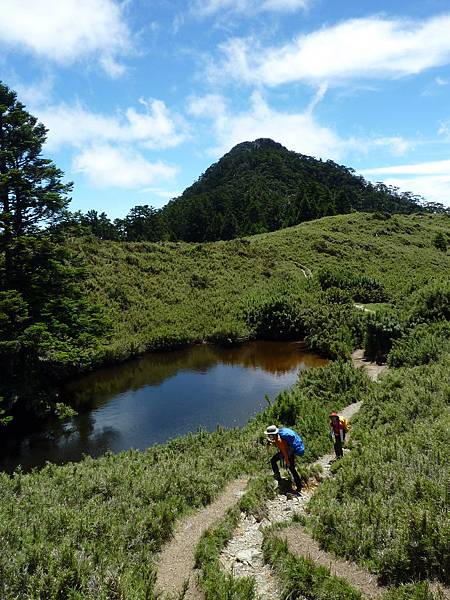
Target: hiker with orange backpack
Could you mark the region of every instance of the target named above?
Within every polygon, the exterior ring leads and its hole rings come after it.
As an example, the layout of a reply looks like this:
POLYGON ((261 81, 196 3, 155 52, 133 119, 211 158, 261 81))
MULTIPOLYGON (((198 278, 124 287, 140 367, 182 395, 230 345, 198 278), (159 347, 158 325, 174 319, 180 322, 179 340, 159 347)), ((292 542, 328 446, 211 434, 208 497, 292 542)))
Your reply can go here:
POLYGON ((339 415, 334 411, 329 414, 330 420, 330 434, 332 439, 334 443, 334 448, 337 460, 338 459, 343 457, 343 446, 345 441, 345 437, 347 432, 349 428, 349 424, 346 418, 339 415))

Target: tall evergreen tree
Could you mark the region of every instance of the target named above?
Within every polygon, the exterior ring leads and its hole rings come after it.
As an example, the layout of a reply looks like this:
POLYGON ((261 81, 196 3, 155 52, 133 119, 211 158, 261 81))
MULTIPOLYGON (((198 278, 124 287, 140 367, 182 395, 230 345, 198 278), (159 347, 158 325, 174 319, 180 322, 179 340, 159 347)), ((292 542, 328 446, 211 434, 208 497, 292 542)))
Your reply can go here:
POLYGON ((67 213, 65 209, 69 202, 68 194, 73 186, 62 182, 63 173, 48 159, 42 158, 41 153, 46 137, 46 128, 26 111, 24 105, 17 100, 16 94, 0 81, 0 373, 0 393, 9 408, 22 401, 32 404, 37 411, 48 407, 43 388, 70 370, 89 362, 100 338, 108 328, 97 307, 88 305, 82 296, 78 283, 83 274, 82 267, 73 265, 73 258, 59 238, 59 228, 47 228, 67 213))
POLYGON ((0 81, 0 249, 4 256, 4 265, 2 275, 2 287, 8 289, 17 285, 18 267, 15 263, 15 242, 20 236, 36 233, 38 226, 49 222, 69 204, 68 194, 72 188, 72 184, 65 184, 61 181, 63 174, 50 160, 41 157, 42 147, 46 139, 47 129, 25 110, 24 105, 17 100, 16 94, 0 81))

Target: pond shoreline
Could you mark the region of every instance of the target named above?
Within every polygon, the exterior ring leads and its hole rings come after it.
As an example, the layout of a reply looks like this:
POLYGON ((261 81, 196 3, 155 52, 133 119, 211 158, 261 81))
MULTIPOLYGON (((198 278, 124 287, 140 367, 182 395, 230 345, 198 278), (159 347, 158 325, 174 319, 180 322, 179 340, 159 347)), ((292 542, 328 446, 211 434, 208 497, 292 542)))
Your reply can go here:
POLYGON ((225 347, 212 344, 200 344, 168 352, 151 352, 119 365, 107 366, 72 380, 59 389, 59 401, 76 408, 78 415, 63 423, 50 419, 38 422, 24 419, 17 419, 17 427, 12 426, 4 437, 0 466, 10 472, 15 466, 22 465, 26 470, 47 461, 60 463, 78 461, 83 453, 96 457, 108 451, 115 453, 131 448, 142 450, 153 444, 164 443, 170 439, 202 429, 212 431, 218 426, 227 428, 244 425, 251 417, 265 408, 265 396, 273 397, 292 387, 298 377, 299 371, 326 364, 326 360, 306 349, 303 339, 285 342, 257 341, 225 347))

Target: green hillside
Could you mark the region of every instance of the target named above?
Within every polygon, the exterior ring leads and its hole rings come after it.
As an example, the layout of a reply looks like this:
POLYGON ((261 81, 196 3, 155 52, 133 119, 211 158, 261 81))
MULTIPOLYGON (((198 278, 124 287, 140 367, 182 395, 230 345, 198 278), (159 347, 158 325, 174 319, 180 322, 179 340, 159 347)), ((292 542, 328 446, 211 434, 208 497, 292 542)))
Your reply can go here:
MULTIPOLYGON (((262 500, 274 494, 262 433, 268 422, 288 424, 301 431, 307 444, 300 471, 304 479, 310 474, 308 463, 331 449, 326 415, 358 400, 367 404, 355 426, 355 439, 362 444, 343 462, 336 479, 325 485, 315 504, 311 526, 324 544, 334 549, 333 508, 340 513, 341 536, 349 538, 336 551, 369 566, 380 580, 399 585, 433 577, 446 582, 446 574, 438 567, 446 562, 447 517, 443 507, 445 471, 436 475, 436 456, 444 466, 448 443, 444 433, 448 423, 448 357, 442 336, 448 336, 450 290, 447 279, 450 258, 435 240, 449 237, 448 219, 442 215, 380 215, 357 213, 325 218, 280 231, 231 241, 200 244, 104 242, 91 238, 73 238, 69 245, 88 266, 82 288, 90 304, 100 303, 113 325, 112 336, 84 367, 120 359, 147 349, 167 348, 202 339, 226 341, 249 337, 306 336, 309 346, 332 357, 345 358, 357 344, 395 356, 395 365, 407 364, 411 368, 394 370, 383 385, 375 384, 343 359, 303 373, 294 388, 279 395, 272 405, 241 429, 199 432, 141 452, 130 451, 62 466, 50 465, 30 473, 0 474, 0 536, 5 550, 0 556, 0 594, 2 598, 146 599, 154 597, 156 554, 170 538, 179 517, 208 503, 234 478, 244 473, 257 476, 239 507, 257 515, 262 500), (374 314, 356 310, 354 302, 371 302, 374 314), (388 498, 397 504, 396 520, 390 519, 388 498), (342 490, 351 513, 341 512, 342 490), (379 522, 390 536, 377 536, 379 522), (358 498, 351 492, 358 485, 358 498)), ((201 563, 208 588, 222 591, 209 597, 232 597, 233 580, 222 575, 219 564, 205 560, 201 563)), ((305 576, 302 570, 291 571, 293 583, 305 576)))
POLYGON ((396 304, 408 303, 409 294, 432 278, 444 275, 450 268, 449 254, 436 248, 433 241, 438 232, 448 237, 450 223, 445 215, 397 215, 387 218, 371 214, 354 214, 329 217, 280 231, 232 241, 199 244, 177 243, 123 243, 74 238, 71 243, 88 265, 88 279, 83 283, 90 300, 100 303, 111 319, 115 329, 103 355, 98 360, 113 360, 150 349, 167 347, 205 339, 247 337, 253 333, 245 317, 246 307, 281 290, 290 290, 313 299, 318 293, 317 275, 321 269, 345 270, 374 279, 384 287, 387 301, 396 304), (309 270, 313 273, 310 282, 305 277, 309 270))

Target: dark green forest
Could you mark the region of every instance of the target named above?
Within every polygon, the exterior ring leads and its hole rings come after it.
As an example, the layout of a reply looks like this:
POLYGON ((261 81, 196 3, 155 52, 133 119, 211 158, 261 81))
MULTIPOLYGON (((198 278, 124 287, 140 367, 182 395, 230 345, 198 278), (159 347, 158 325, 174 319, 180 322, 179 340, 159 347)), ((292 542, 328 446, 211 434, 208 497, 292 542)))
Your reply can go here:
POLYGON ((134 207, 124 219, 110 220, 106 214, 92 210, 85 213, 67 213, 60 226, 81 232, 90 232, 101 239, 133 241, 154 241, 163 240, 197 242, 229 239, 277 230, 322 217, 355 212, 409 213, 428 212, 447 212, 443 205, 427 202, 410 192, 400 192, 397 188, 380 183, 374 184, 355 174, 354 170, 331 161, 324 161, 296 153, 269 139, 260 139, 253 142, 244 142, 236 146, 216 163, 209 167, 203 175, 178 198, 172 200, 160 210, 147 205, 134 207))

